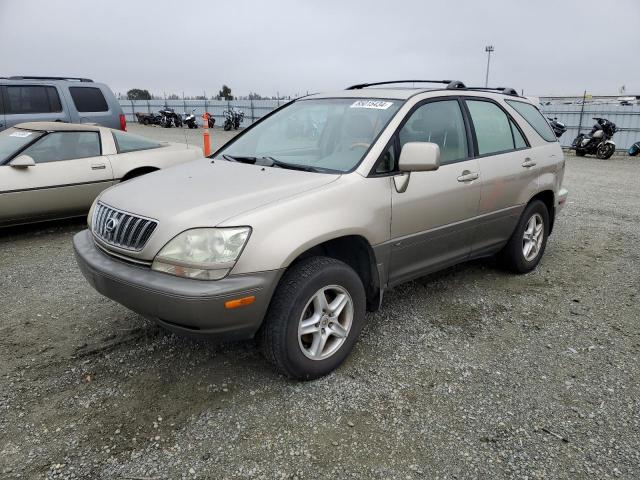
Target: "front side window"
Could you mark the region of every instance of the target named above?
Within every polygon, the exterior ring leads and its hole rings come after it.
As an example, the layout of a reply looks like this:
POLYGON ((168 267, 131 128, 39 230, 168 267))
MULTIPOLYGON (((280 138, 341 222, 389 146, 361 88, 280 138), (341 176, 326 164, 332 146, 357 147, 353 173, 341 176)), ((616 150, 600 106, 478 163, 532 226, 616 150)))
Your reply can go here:
POLYGON ((356 167, 401 105, 402 101, 372 99, 339 98, 335 99, 317 99, 299 100, 280 110, 253 127, 226 147, 219 151, 216 158, 262 164, 305 169, 324 172, 348 172, 356 167))
POLYGON ((10 128, 0 132, 0 165, 4 164, 11 159, 30 143, 32 143, 44 134, 43 132, 14 128, 10 128))
POLYGON ((466 102, 474 126, 478 147, 478 154, 482 155, 495 154, 510 151, 515 149, 515 144, 509 118, 503 110, 492 102, 486 101, 467 100, 466 102))
POLYGON ((506 100, 506 102, 520 114, 543 139, 549 142, 553 142, 558 141, 555 134, 542 114, 534 105, 520 101, 506 100))
POLYGON ((109 110, 107 103, 100 89, 95 87, 69 87, 69 91, 73 100, 75 106, 78 112, 105 112, 109 110))
POLYGON ((100 144, 98 132, 53 132, 48 134, 32 145, 25 149, 22 153, 31 156, 36 163, 43 163, 76 159, 91 157, 100 156, 100 144))
POLYGON ((61 101, 56 88, 52 86, 20 85, 6 86, 6 95, 5 114, 32 114, 53 113, 62 111, 61 101))
POLYGON ((440 148, 441 164, 451 163, 468 157, 467 141, 465 127, 461 110, 457 100, 446 100, 426 103, 415 110, 399 132, 400 147, 409 142, 429 142, 438 144, 440 148))
POLYGON ((158 148, 162 146, 160 143, 138 136, 119 131, 114 130, 112 131, 118 153, 124 153, 158 148))

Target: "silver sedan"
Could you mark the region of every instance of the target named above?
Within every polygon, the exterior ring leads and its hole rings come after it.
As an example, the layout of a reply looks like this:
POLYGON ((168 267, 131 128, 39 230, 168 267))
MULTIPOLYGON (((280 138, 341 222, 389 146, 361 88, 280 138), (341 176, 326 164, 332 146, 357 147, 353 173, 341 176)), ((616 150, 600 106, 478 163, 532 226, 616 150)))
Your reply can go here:
POLYGON ((98 194, 113 184, 164 168, 203 157, 201 149, 196 147, 155 141, 109 128, 93 125, 52 122, 35 122, 17 125, 0 133, 0 227, 82 215, 86 213, 98 194))

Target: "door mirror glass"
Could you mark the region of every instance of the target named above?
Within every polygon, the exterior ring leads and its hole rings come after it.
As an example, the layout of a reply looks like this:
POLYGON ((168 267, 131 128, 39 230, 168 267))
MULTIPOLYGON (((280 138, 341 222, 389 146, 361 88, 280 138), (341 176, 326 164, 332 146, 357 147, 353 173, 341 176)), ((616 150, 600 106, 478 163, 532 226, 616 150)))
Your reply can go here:
POLYGON ((27 155, 22 154, 24 155, 20 155, 9 162, 9 165, 16 168, 25 168, 37 165, 36 164, 33 158, 27 155))
POLYGON ((429 142, 406 142, 402 148, 399 160, 399 170, 404 172, 419 171, 426 171, 437 170, 440 165, 440 148, 438 144, 429 142))

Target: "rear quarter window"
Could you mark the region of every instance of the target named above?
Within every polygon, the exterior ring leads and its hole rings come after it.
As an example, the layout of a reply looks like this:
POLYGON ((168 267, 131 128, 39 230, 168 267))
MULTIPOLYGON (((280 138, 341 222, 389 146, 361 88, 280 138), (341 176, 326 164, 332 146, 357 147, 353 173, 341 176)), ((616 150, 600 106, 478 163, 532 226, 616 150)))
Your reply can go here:
POLYGON ((54 86, 31 85, 7 85, 5 99, 5 114, 37 114, 61 112, 62 108, 61 101, 57 90, 54 86))
POLYGON ((75 106, 78 112, 105 112, 109 110, 109 108, 105 98, 101 90, 95 87, 68 87, 75 106))
POLYGON ((153 149, 162 147, 162 144, 146 138, 114 130, 113 135, 118 154, 137 151, 153 149))
POLYGON ((537 108, 531 104, 519 101, 510 100, 506 100, 507 103, 520 114, 541 137, 548 142, 556 142, 557 139, 551 128, 545 118, 537 108))

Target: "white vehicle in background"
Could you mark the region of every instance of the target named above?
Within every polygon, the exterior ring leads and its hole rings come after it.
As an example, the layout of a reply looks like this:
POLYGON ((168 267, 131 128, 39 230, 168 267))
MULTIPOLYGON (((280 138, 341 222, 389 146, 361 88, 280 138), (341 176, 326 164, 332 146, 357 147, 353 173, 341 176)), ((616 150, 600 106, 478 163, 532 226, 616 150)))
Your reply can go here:
POLYGON ((84 215, 89 209, 94 199, 105 189, 117 183, 158 170, 203 157, 201 148, 180 144, 155 141, 121 131, 95 125, 54 122, 21 123, 0 133, 0 227, 84 215))

